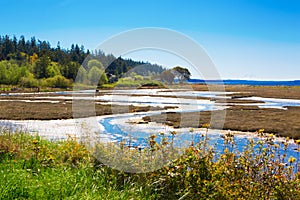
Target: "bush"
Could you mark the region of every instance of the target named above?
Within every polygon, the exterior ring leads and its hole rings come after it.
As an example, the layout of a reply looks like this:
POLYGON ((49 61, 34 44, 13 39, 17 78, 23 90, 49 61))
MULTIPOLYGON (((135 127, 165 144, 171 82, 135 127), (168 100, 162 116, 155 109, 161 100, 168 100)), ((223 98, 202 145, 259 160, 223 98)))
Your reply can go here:
POLYGON ((20 81, 20 86, 25 87, 31 88, 35 88, 39 86, 39 82, 38 80, 34 78, 33 74, 31 74, 27 77, 22 77, 20 81))
POLYGON ((61 75, 57 75, 51 78, 43 79, 41 85, 43 86, 59 88, 67 88, 72 86, 72 82, 68 79, 61 75))

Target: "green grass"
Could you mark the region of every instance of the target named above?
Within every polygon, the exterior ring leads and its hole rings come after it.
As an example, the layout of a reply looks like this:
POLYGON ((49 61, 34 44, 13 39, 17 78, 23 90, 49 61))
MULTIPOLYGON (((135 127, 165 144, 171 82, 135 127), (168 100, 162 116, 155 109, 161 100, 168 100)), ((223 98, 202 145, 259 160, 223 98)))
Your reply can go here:
MULTIPOLYGON (((83 144, 78 143, 76 139, 70 138, 65 141, 52 142, 35 136, 31 136, 25 133, 11 133, 7 131, 0 131, 0 199, 180 199, 300 199, 300 175, 292 172, 295 166, 299 163, 299 159, 290 159, 286 166, 282 164, 284 155, 277 157, 272 155, 280 151, 272 142, 272 136, 260 143, 258 149, 254 148, 254 142, 250 140, 247 148, 242 153, 234 150, 233 135, 227 134, 224 138, 224 152, 217 157, 213 148, 208 146, 205 135, 198 144, 194 144, 184 150, 184 154, 160 169, 145 173, 128 173, 112 169, 94 158, 85 148, 83 144)), ((155 143, 155 137, 151 136, 149 142, 151 149, 147 151, 129 150, 125 147, 119 148, 123 156, 117 158, 119 162, 127 161, 137 153, 142 157, 146 153, 152 153, 173 146, 155 143)), ((101 144, 97 149, 103 152, 101 144)))
POLYGON ((116 83, 116 87, 133 87, 150 86, 162 86, 162 83, 158 81, 154 80, 136 80, 122 79, 118 79, 120 80, 116 83))
POLYGON ((133 199, 144 199, 144 197, 150 198, 151 195, 146 194, 133 184, 120 184, 116 176, 112 176, 113 172, 109 172, 108 167, 96 168, 94 158, 90 156, 83 146, 71 139, 63 142, 50 142, 37 137, 28 136, 27 134, 11 134, 5 133, 0 136, 0 199, 133 199))
POLYGON ((2 164, 0 170, 0 176, 1 182, 0 187, 1 195, 0 193, 1 199, 16 199, 26 198, 33 199, 63 199, 67 198, 74 199, 129 199, 133 197, 139 199, 139 191, 129 185, 125 186, 121 191, 117 188, 117 184, 112 180, 107 180, 106 174, 104 174, 100 171, 94 171, 90 166, 82 166, 74 168, 70 167, 61 167, 49 168, 41 167, 37 170, 27 169, 23 168, 24 161, 17 161, 17 162, 2 164))

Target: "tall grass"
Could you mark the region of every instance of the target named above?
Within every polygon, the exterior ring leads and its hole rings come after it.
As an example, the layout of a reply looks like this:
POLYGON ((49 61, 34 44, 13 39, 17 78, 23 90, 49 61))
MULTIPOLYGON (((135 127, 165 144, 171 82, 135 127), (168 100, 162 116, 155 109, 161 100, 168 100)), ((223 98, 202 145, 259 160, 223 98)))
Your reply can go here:
MULTIPOLYGON (((203 134, 203 140, 183 150, 185 152, 179 158, 172 160, 166 165, 160 169, 143 173, 128 173, 110 168, 100 161, 94 158, 90 151, 86 150, 85 146, 73 138, 63 141, 51 142, 36 136, 31 136, 25 133, 17 132, 1 131, 0 138, 0 199, 300 199, 300 174, 295 172, 295 168, 299 163, 299 158, 285 158, 285 153, 277 154, 288 147, 288 142, 284 140, 282 149, 273 142, 272 136, 267 136, 267 139, 256 142, 251 139, 243 152, 238 152, 235 147, 234 140, 234 135, 229 133, 224 136, 224 150, 220 154, 215 152, 214 148, 207 145, 207 137, 203 134)), ((140 154, 150 155, 163 149, 172 148, 172 141, 164 141, 160 144, 155 142, 155 138, 153 135, 149 140, 149 150, 130 149, 122 144, 118 147, 118 153, 122 152, 122 156, 117 157, 120 162, 128 162, 133 155, 140 154)), ((105 150, 106 146, 99 144, 94 153, 105 150)))

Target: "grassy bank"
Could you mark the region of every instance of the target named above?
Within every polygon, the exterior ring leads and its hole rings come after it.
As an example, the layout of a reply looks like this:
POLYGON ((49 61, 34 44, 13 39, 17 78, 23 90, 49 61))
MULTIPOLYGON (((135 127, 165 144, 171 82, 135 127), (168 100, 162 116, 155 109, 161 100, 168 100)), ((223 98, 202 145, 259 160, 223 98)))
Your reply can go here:
MULTIPOLYGON (((300 199, 300 174, 292 173, 299 162, 299 158, 285 158, 285 154, 277 155, 280 147, 273 144, 271 135, 265 142, 256 143, 250 140, 248 145, 244 152, 237 152, 234 147, 234 135, 228 134, 224 136, 224 148, 221 155, 217 155, 213 148, 206 145, 206 136, 197 144, 193 144, 185 150, 183 155, 162 168, 152 172, 133 174, 112 169, 104 165, 93 157, 90 152, 85 149, 84 145, 71 138, 66 141, 50 142, 41 138, 22 133, 10 133, 6 131, 1 131, 0 140, 0 199, 180 199, 300 199)), ((150 151, 155 152, 171 146, 166 144, 157 144, 152 136, 149 142, 151 147, 150 151)), ((120 163, 139 150, 129 150, 125 147, 121 149, 124 156, 119 159, 120 163)), ((289 144, 285 143, 284 148, 289 144)), ((144 151, 139 154, 147 153, 144 151)))

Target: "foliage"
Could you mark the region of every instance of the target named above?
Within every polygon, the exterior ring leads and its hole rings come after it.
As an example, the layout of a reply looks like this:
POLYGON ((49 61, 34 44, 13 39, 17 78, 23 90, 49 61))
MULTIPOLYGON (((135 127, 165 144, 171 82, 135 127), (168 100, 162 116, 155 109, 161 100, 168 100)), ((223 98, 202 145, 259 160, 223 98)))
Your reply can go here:
POLYGON ((60 70, 60 68, 58 64, 54 62, 51 62, 50 65, 47 66, 46 71, 47 77, 53 77, 59 75, 61 75, 60 70))
MULTIPOLYGON (((157 75, 163 72, 165 69, 158 65, 154 64, 146 63, 144 62, 134 61, 130 59, 126 60, 120 57, 116 58, 118 59, 114 59, 106 65, 104 66, 107 66, 106 71, 109 76, 111 75, 115 75, 116 77, 116 81, 120 78, 126 73, 133 72, 137 74, 137 75, 146 76, 152 76, 157 75)), ((99 59, 99 60, 103 61, 100 59, 99 59)))
MULTIPOLYGON (((95 167, 96 163, 95 159, 89 154, 82 144, 79 144, 76 140, 71 138, 66 141, 60 142, 50 142, 37 137, 22 133, 11 134, 10 132, 1 132, 0 137, 0 199, 67 199, 65 198, 75 199, 142 199, 146 192, 133 184, 125 184, 121 189, 116 176, 112 175, 116 173, 105 167, 99 168, 95 167)), ((152 197, 149 193, 148 198, 152 197)))
POLYGON ((159 82, 154 80, 149 80, 142 78, 138 77, 140 76, 138 74, 136 78, 126 77, 119 79, 117 83, 116 84, 117 87, 135 87, 135 88, 143 86, 159 86, 163 85, 159 82))
POLYGON ((81 66, 78 70, 76 78, 76 83, 83 84, 88 84, 88 74, 84 67, 81 66))
MULTIPOLYGON (((70 49, 65 49, 61 48, 59 42, 56 47, 52 47, 49 42, 38 40, 34 37, 29 40, 25 40, 25 36, 21 36, 19 40, 14 36, 11 39, 8 35, 0 38, 0 84, 15 85, 20 85, 24 87, 33 87, 35 84, 31 76, 27 77, 29 73, 34 74, 34 79, 40 79, 40 82, 46 82, 42 80, 61 75, 68 79, 75 81, 76 75, 81 76, 76 79, 82 84, 89 84, 88 78, 94 75, 87 76, 91 68, 96 67, 102 71, 105 71, 101 77, 98 85, 102 85, 108 82, 112 83, 117 82, 127 71, 132 70, 142 76, 151 76, 159 74, 165 70, 160 65, 134 61, 130 59, 117 58, 110 54, 108 56, 98 49, 91 52, 89 50, 85 50, 84 46, 80 46, 76 44, 72 44, 70 49), (85 70, 80 69, 81 64, 85 70), (139 66, 144 66, 143 68, 139 68, 139 66)), ((95 83, 94 76, 91 82, 95 83)))
POLYGON ((9 84, 14 85, 19 83, 22 77, 25 77, 29 75, 29 71, 26 66, 23 66, 19 67, 17 63, 8 61, 1 61, 0 64, 0 84, 9 84))
POLYGON ((101 70, 104 70, 104 68, 103 64, 99 61, 95 59, 92 59, 88 61, 88 70, 89 70, 94 67, 95 67, 101 70))
POLYGON ((183 82, 184 81, 189 80, 191 75, 188 69, 178 66, 177 66, 173 68, 172 71, 177 79, 178 79, 179 82, 183 82))
MULTIPOLYGON (((106 166, 98 160, 94 159, 92 155, 86 150, 83 143, 78 143, 78 139, 70 137, 68 140, 52 142, 20 132, 13 133, 2 129, 0 136, 0 199, 51 199, 56 198, 63 199, 67 198, 74 199, 300 199, 300 174, 294 173, 294 169, 299 163, 299 158, 285 158, 285 150, 289 144, 287 140, 283 141, 281 146, 276 144, 272 135, 268 135, 260 140, 256 141, 251 140, 241 153, 235 147, 235 135, 229 132, 223 136, 223 152, 217 154, 213 148, 207 145, 207 132, 201 135, 202 139, 196 144, 192 144, 183 151, 183 155, 159 170, 136 174, 119 171, 106 166)), ((147 154, 153 154, 167 148, 172 148, 172 142, 177 133, 172 131, 172 139, 168 141, 163 140, 158 144, 154 135, 149 138, 149 150, 132 149, 126 146, 126 142, 120 143, 115 154, 105 154, 110 148, 103 149, 103 145, 97 147, 103 156, 108 155, 107 159, 111 159, 115 162, 124 162, 131 163, 129 167, 135 166, 136 162, 129 162, 131 157, 135 160, 137 156, 142 159, 139 163, 143 166, 142 157, 147 154)), ((294 141, 298 146, 300 151, 300 141, 294 141)), ((192 129, 190 134, 197 134, 192 129)))
POLYGON ((96 67, 98 66, 95 66, 95 65, 91 67, 88 73, 88 78, 91 84, 96 86, 98 85, 102 85, 108 82, 107 76, 106 75, 104 71, 104 69, 96 67))
POLYGON ((44 86, 50 87, 63 88, 67 88, 72 86, 72 84, 71 80, 66 79, 64 76, 60 75, 56 75, 56 76, 50 78, 44 79, 42 81, 41 85, 44 86))
POLYGON ((51 61, 49 57, 45 55, 42 56, 38 59, 37 60, 34 64, 34 72, 35 78, 41 79, 42 78, 47 78, 49 77, 47 71, 48 66, 50 66, 51 61))
MULTIPOLYGON (((176 199, 180 198, 191 199, 299 199, 300 195, 300 174, 294 174, 294 169, 299 163, 299 157, 296 163, 296 159, 290 160, 286 163, 285 154, 274 155, 280 151, 271 138, 264 140, 259 140, 256 144, 253 140, 249 140, 249 144, 245 148, 243 152, 236 151, 234 140, 234 135, 230 132, 224 135, 224 151, 218 156, 212 147, 207 147, 204 135, 202 141, 195 145, 192 144, 186 151, 184 155, 168 166, 158 171, 157 176, 151 181, 156 183, 152 188, 160 194, 159 198, 176 199)), ((288 146, 288 141, 284 141, 284 145, 288 146)))
POLYGON ((19 84, 20 84, 20 86, 28 88, 35 88, 39 86, 39 82, 38 80, 34 78, 34 75, 30 73, 27 77, 22 77, 19 84))

